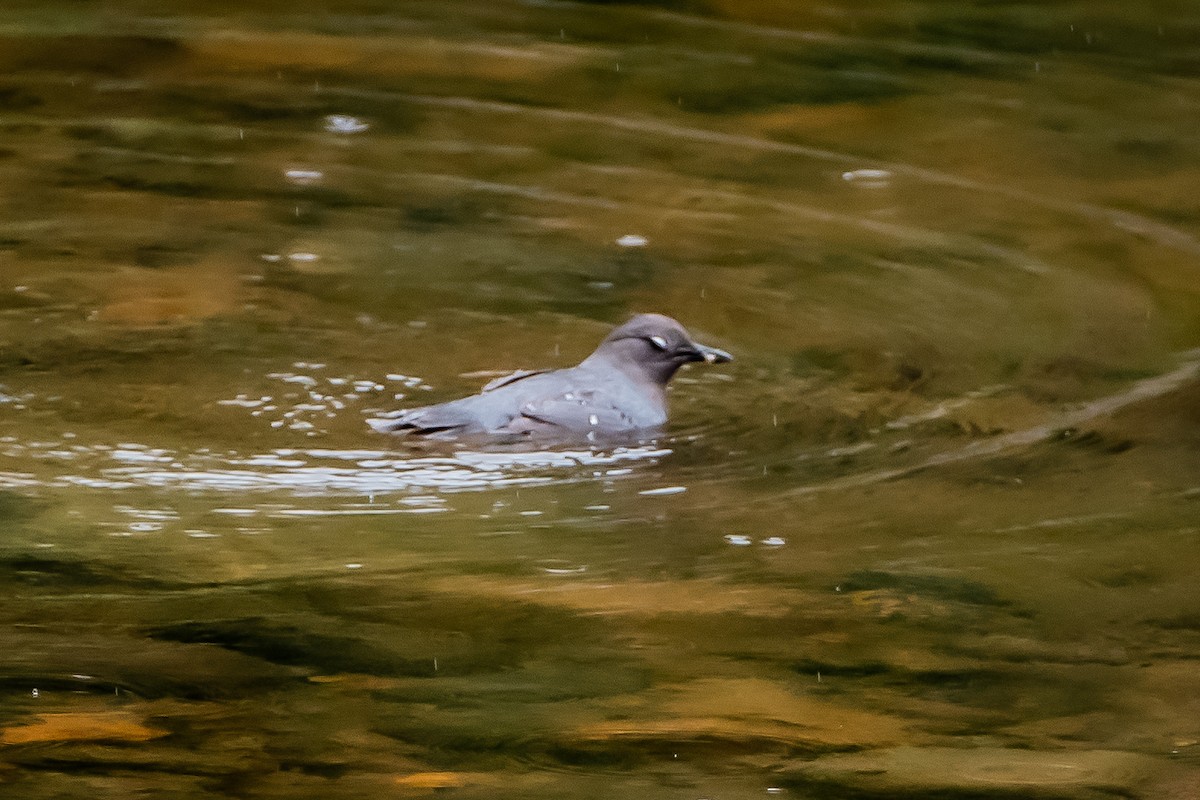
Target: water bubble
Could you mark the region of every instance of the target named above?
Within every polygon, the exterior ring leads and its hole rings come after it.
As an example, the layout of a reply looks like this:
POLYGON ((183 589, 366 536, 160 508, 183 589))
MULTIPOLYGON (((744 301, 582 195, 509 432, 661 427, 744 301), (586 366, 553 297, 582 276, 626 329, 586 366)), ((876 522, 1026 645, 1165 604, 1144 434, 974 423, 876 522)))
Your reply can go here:
POLYGON ((552 575, 575 575, 587 573, 588 565, 581 565, 576 567, 568 566, 542 566, 543 572, 552 575))
POLYGON ((218 405, 236 406, 248 408, 256 408, 266 402, 265 398, 251 400, 245 394, 240 394, 233 399, 221 400, 217 401, 218 405))
POLYGON ((880 169, 859 169, 842 173, 842 180, 867 188, 880 188, 889 185, 893 174, 889 171, 880 169))
POLYGON ((671 486, 639 491, 639 494, 645 496, 663 496, 683 493, 687 491, 687 487, 683 486, 671 486))
POLYGON ((296 384, 309 388, 315 387, 318 383, 317 380, 309 376, 286 373, 269 373, 266 377, 287 383, 296 384))
POLYGON ((324 176, 322 172, 318 170, 304 169, 291 169, 285 171, 284 174, 288 181, 296 185, 303 186, 313 185, 321 181, 324 176))
POLYGON ((645 247, 648 243, 648 239, 643 236, 635 234, 626 234, 616 240, 616 244, 622 247, 632 248, 645 247))
POLYGON ((324 128, 327 132, 343 134, 352 134, 364 132, 370 128, 369 124, 355 117, 347 115, 329 115, 325 117, 325 124, 324 128))

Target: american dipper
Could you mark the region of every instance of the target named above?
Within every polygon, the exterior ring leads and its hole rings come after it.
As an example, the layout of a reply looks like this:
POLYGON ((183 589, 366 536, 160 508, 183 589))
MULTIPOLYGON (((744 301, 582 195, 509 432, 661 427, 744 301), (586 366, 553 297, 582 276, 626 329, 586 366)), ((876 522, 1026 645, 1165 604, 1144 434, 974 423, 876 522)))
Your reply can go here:
POLYGON ((575 367, 551 371, 521 371, 490 381, 478 394, 449 402, 397 412, 387 417, 366 420, 376 431, 439 439, 484 438, 511 441, 525 439, 609 439, 660 426, 667 421, 666 385, 681 365, 690 362, 718 363, 732 361, 730 353, 696 343, 678 321, 659 314, 639 314, 612 331, 588 357, 575 367))

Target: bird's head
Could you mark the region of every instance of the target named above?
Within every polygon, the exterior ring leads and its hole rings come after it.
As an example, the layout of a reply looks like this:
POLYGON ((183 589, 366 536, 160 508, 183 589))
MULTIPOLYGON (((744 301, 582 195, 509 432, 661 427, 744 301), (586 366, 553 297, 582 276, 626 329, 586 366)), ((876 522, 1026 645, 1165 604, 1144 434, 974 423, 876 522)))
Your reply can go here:
POLYGON ((658 314, 639 314, 615 329, 604 339, 588 360, 600 359, 628 373, 665 386, 682 364, 692 362, 721 363, 732 361, 732 356, 725 351, 695 342, 682 325, 674 319, 658 314))

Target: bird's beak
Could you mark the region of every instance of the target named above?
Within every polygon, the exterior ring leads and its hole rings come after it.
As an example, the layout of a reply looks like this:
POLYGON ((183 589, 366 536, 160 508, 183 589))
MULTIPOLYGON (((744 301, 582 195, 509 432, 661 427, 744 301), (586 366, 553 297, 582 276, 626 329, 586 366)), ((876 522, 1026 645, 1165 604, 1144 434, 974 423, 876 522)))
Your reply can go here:
POLYGON ((712 364, 715 363, 725 363, 733 360, 733 356, 727 352, 719 349, 699 344, 694 344, 696 355, 695 360, 712 364))

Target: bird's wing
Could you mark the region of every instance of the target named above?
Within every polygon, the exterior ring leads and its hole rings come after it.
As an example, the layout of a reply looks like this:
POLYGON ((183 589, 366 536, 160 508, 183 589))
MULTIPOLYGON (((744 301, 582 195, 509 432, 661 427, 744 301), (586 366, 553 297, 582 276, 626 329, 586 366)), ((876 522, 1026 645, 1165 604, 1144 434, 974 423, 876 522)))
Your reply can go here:
POLYGON ((457 402, 448 403, 411 409, 391 417, 368 419, 367 423, 375 430, 382 433, 396 433, 409 432, 415 434, 430 434, 461 431, 477 424, 477 419, 457 402))
POLYGON ((514 419, 514 424, 551 426, 576 433, 585 434, 596 432, 603 435, 632 431, 639 427, 633 418, 619 407, 610 396, 600 391, 587 390, 568 392, 528 402, 520 408, 520 421, 514 419))
MULTIPOLYGON (((415 435, 440 435, 444 438, 487 430, 499 420, 487 421, 497 414, 489 409, 493 398, 484 401, 483 397, 530 377, 543 374, 546 370, 522 370, 496 378, 484 386, 481 393, 445 403, 406 410, 366 421, 374 430, 384 433, 407 433, 415 435)), ((515 415, 517 402, 514 402, 510 414, 515 415)), ((500 417, 505 417, 501 408, 500 417)))
POLYGON ((481 392, 486 393, 514 383, 521 380, 548 372, 548 370, 542 369, 538 370, 518 370, 510 374, 501 376, 493 379, 482 387, 481 392))

